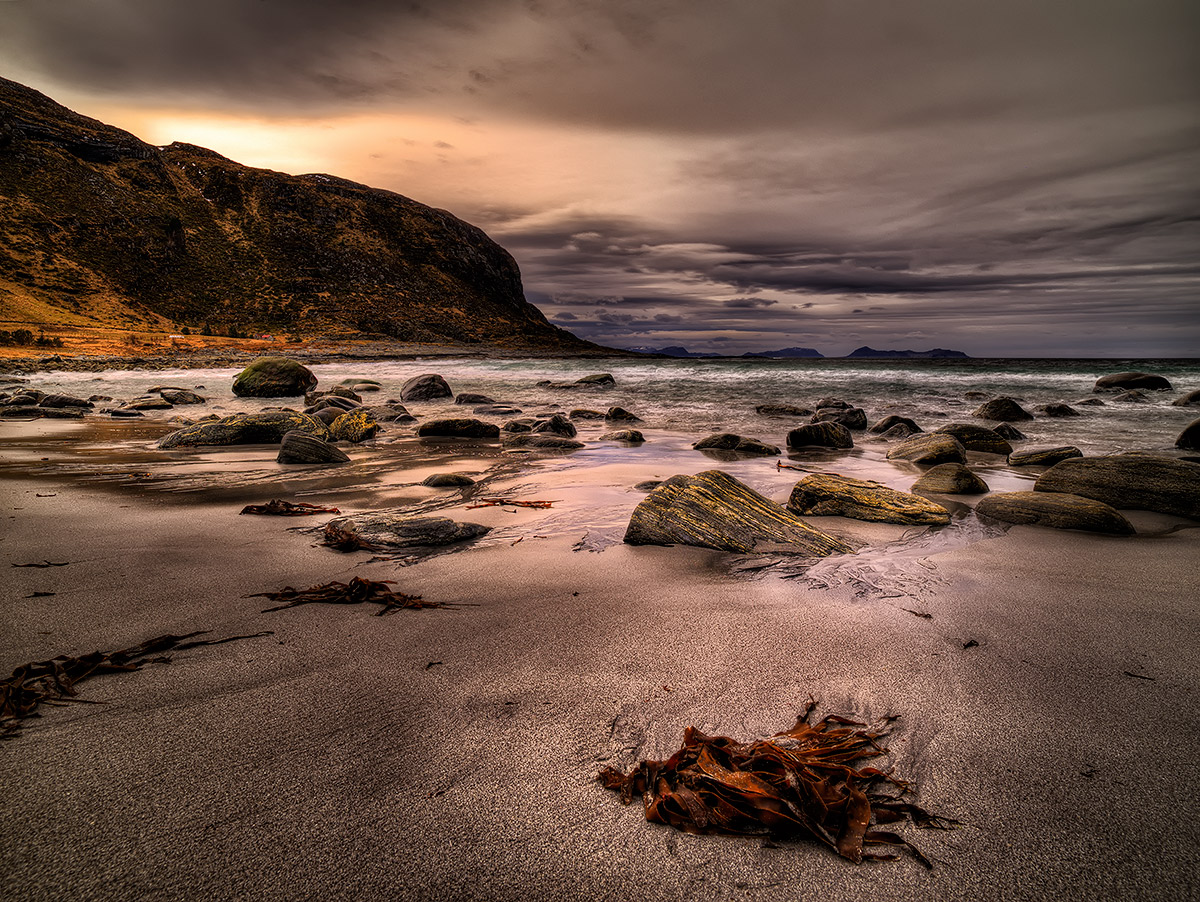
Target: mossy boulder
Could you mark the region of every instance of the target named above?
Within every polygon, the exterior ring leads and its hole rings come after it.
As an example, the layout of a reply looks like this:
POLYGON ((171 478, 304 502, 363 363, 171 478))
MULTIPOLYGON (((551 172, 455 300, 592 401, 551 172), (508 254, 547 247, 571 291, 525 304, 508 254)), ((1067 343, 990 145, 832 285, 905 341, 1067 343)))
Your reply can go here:
POLYGON ((1035 491, 1022 491, 1005 493, 993 493, 980 500, 975 509, 977 515, 1007 523, 1065 529, 1072 529, 1121 536, 1133 535, 1136 531, 1126 518, 1108 504, 1092 499, 1070 494, 1035 491))
POLYGON ((333 420, 329 428, 332 439, 359 443, 375 437, 380 428, 379 424, 369 410, 361 408, 343 413, 333 420))
POLYGON ((789 431, 786 438, 786 444, 789 450, 798 450, 814 448, 849 449, 854 447, 853 438, 848 428, 840 423, 822 422, 803 425, 789 431))
POLYGON ((1085 457, 1068 459, 1054 465, 1037 479, 1034 491, 1073 494, 1103 502, 1119 509, 1141 509, 1200 520, 1200 463, 1146 454, 1123 454, 1105 457, 1085 457))
POLYGON ((851 548, 840 540, 812 527, 787 509, 750 488, 723 471, 709 469, 694 476, 679 475, 669 478, 656 488, 635 508, 624 537, 626 543, 637 545, 684 545, 736 552, 784 552, 820 556, 849 552, 851 548))
POLYGON ((317 377, 308 368, 296 361, 285 357, 269 356, 256 359, 235 377, 232 388, 234 394, 240 397, 291 397, 302 396, 316 387, 318 383, 317 377))
POLYGON ((1014 451, 1008 457, 1008 465, 1013 466, 1051 466, 1067 459, 1082 457, 1082 452, 1075 446, 1058 446, 1050 448, 1032 449, 1021 451, 1014 451))
POLYGON ((996 432, 986 427, 973 424, 957 423, 952 423, 934 430, 934 434, 952 435, 966 450, 1005 455, 1011 453, 1013 449, 1010 443, 996 432))
POLYGON ((893 447, 886 454, 887 459, 896 460, 907 460, 916 464, 932 465, 950 462, 965 464, 966 460, 965 451, 960 442, 952 435, 941 433, 923 433, 912 437, 893 447))
POLYGON ((797 515, 840 516, 858 520, 913 525, 943 525, 950 522, 950 514, 944 507, 919 496, 898 491, 878 483, 834 474, 811 474, 795 484, 786 507, 797 515))
POLYGON ((312 416, 297 411, 285 410, 274 410, 254 413, 239 413, 215 420, 203 420, 170 433, 159 441, 158 448, 163 449, 196 446, 215 446, 249 444, 279 444, 286 433, 295 430, 307 433, 323 440, 329 440, 329 431, 324 423, 312 416))
POLYGON ((987 493, 990 489, 984 480, 961 463, 949 462, 933 466, 914 482, 910 491, 937 494, 955 494, 974 495, 987 493))

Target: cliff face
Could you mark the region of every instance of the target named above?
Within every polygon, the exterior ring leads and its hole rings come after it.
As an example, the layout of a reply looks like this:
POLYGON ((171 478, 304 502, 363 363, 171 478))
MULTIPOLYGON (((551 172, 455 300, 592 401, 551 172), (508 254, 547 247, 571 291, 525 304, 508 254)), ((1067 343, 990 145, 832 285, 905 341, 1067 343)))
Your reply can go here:
POLYGON ((30 88, 0 78, 0 260, 0 306, 64 320, 116 326, 151 322, 167 328, 272 329, 311 334, 376 334, 400 340, 463 343, 488 342, 510 347, 581 349, 596 348, 551 325, 524 297, 519 270, 513 258, 479 229, 448 214, 399 195, 325 175, 294 176, 243 166, 206 149, 184 144, 156 148, 123 131, 71 112, 30 88))

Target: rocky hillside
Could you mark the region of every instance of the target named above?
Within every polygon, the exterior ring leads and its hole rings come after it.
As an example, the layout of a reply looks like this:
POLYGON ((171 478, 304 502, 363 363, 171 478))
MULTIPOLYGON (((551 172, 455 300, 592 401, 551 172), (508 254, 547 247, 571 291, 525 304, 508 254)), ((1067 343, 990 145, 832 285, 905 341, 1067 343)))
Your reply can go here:
POLYGON ((0 319, 33 325, 62 323, 169 330, 375 336, 410 342, 489 343, 505 347, 576 350, 596 348, 551 325, 524 297, 519 270, 511 256, 473 225, 402 196, 325 175, 294 176, 243 166, 203 148, 179 143, 158 149, 121 130, 71 112, 38 92, 0 78, 0 260, 0 319))

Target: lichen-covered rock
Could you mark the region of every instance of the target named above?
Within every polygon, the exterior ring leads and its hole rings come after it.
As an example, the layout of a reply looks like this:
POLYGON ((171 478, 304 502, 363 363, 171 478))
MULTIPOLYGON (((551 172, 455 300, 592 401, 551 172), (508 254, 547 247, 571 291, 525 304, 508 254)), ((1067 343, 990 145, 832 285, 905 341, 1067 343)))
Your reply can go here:
POLYGON ((606 433, 599 436, 599 440, 604 441, 613 441, 631 444, 645 442, 645 438, 642 432, 635 430, 619 430, 606 433))
POLYGON ((1009 454, 1013 449, 1009 442, 992 429, 972 424, 952 423, 934 430, 934 434, 944 434, 954 436, 966 450, 1005 455, 1009 454))
POLYGON ((920 464, 929 465, 951 462, 963 464, 967 461, 964 448, 954 436, 942 433, 922 433, 906 440, 888 451, 886 455, 887 459, 901 459, 920 464))
POLYGON ((1158 375, 1139 372, 1125 372, 1104 376, 1097 380, 1094 387, 1094 391, 1101 392, 1106 391, 1136 389, 1163 390, 1172 390, 1172 385, 1166 378, 1158 375))
POLYGON ((1018 402, 1010 398, 996 398, 986 402, 975 410, 971 415, 984 419, 1007 422, 1025 421, 1034 419, 1033 415, 1022 408, 1018 402))
POLYGON ((318 380, 310 370, 298 362, 289 358, 274 356, 257 358, 235 377, 232 388, 234 394, 241 397, 287 397, 302 396, 317 386, 318 380))
POLYGON ((812 448, 847 449, 854 448, 854 443, 849 429, 838 423, 823 422, 803 425, 789 431, 786 438, 786 444, 789 450, 798 450, 812 448))
POLYGON ((612 422, 625 422, 638 423, 643 422, 641 418, 622 407, 615 406, 609 408, 605 415, 605 420, 612 422))
POLYGON ((679 475, 671 477, 654 489, 634 510, 624 538, 627 544, 671 545, 678 544, 736 552, 786 552, 822 556, 851 551, 845 543, 814 528, 792 513, 722 471, 709 469, 694 476, 679 475))
POLYGON ((835 474, 812 474, 804 478, 794 486, 786 507, 799 515, 840 516, 858 520, 913 525, 943 525, 950 522, 950 514, 944 507, 919 496, 898 491, 876 482, 856 479, 835 474))
POLYGON ((444 378, 437 374, 423 374, 408 379, 401 388, 400 396, 402 401, 427 401, 453 397, 453 392, 444 378))
POLYGON ((749 455, 777 455, 781 453, 779 448, 754 439, 730 433, 718 433, 707 437, 692 444, 693 449, 703 451, 715 451, 749 455))
POLYGON ((1200 450, 1200 419, 1197 419, 1186 426, 1177 438, 1175 443, 1175 447, 1185 450, 1200 450))
POLYGON ((980 500, 975 509, 977 515, 1008 523, 1064 529, 1072 529, 1120 536, 1133 535, 1135 530, 1128 520, 1112 507, 1100 501, 1069 494, 1034 491, 1021 491, 1005 493, 993 493, 980 500))
POLYGON ((1054 465, 1037 479, 1034 491, 1073 494, 1103 502, 1119 509, 1142 509, 1200 520, 1200 464, 1176 459, 1144 454, 1123 454, 1106 457, 1087 457, 1068 459, 1054 465))
POLYGON ((351 460, 342 450, 306 432, 295 430, 287 433, 282 437, 277 462, 283 464, 303 464, 344 463, 351 460))
POLYGON ((428 421, 420 425, 417 430, 417 435, 421 437, 446 437, 494 439, 499 437, 500 430, 497 425, 472 418, 448 418, 428 421))
POLYGON ((1069 405, 1064 403, 1051 403, 1040 405, 1034 408, 1035 412, 1051 418, 1068 418, 1082 416, 1079 412, 1069 405))
POLYGON ((425 478, 421 484, 428 487, 468 487, 476 484, 476 480, 469 476, 457 473, 435 473, 425 478))
POLYGON ((958 494, 971 495, 988 493, 989 488, 982 478, 960 463, 950 462, 933 466, 914 482, 911 488, 912 493, 923 492, 935 494, 958 494))
POLYGON ((206 419, 168 434, 159 441, 158 448, 163 449, 193 446, 251 444, 279 444, 286 433, 297 430, 307 433, 323 440, 329 439, 328 427, 313 416, 295 411, 275 410, 255 413, 239 413, 215 420, 206 419))
POLYGON ((329 426, 332 439, 360 443, 374 437, 380 429, 379 424, 374 417, 367 409, 361 408, 340 414, 329 426))
POLYGON ((867 426, 867 418, 864 409, 851 407, 843 408, 824 407, 818 408, 812 419, 812 423, 831 422, 838 423, 852 430, 865 430, 867 426))
POLYGON ((765 404, 756 406, 755 411, 762 416, 774 418, 796 418, 812 416, 814 411, 806 407, 782 404, 765 404))
POLYGON ((361 545, 376 549, 397 549, 418 546, 442 546, 479 537, 489 532, 490 528, 479 524, 455 521, 445 517, 418 517, 400 510, 383 510, 340 517, 328 522, 325 527, 325 543, 342 547, 361 545))
POLYGON ((872 434, 882 434, 889 433, 895 426, 900 425, 905 427, 908 435, 918 434, 924 431, 913 419, 906 417, 895 415, 890 415, 873 424, 869 430, 872 434))
POLYGON ((1012 452, 1008 457, 1008 464, 1012 466, 1051 466, 1063 460, 1084 456, 1078 447, 1070 446, 1058 446, 1050 448, 1034 449, 1012 452))

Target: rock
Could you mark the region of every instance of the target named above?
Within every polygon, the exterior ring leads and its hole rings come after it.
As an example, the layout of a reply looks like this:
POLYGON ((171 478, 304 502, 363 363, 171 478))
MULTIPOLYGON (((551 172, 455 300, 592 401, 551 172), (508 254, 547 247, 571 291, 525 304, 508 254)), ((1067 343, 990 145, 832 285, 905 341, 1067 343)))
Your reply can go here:
POLYGON ((360 443, 374 437, 380 429, 379 424, 368 410, 360 408, 356 410, 343 413, 334 420, 329 428, 332 439, 360 443))
POLYGON ((813 416, 814 411, 808 408, 793 405, 775 404, 757 405, 755 411, 760 415, 775 418, 796 418, 813 416))
POLYGON ((668 479, 652 491, 634 510, 623 540, 630 544, 674 545, 678 544, 736 552, 788 552, 821 556, 851 551, 845 543, 812 527, 797 516, 722 471, 709 469, 694 476, 677 475, 668 479))
POLYGON ((507 416, 519 415, 523 412, 521 408, 504 404, 489 404, 472 408, 472 413, 480 415, 507 416))
POLYGON ((379 423, 410 423, 416 421, 416 417, 412 416, 404 406, 397 404, 388 404, 361 408, 364 412, 368 413, 379 423))
POLYGON ((496 404, 495 399, 483 394, 462 392, 455 396, 454 401, 455 405, 491 405, 496 404))
POLYGON ((479 537, 489 532, 490 528, 479 524, 455 521, 445 517, 417 517, 400 510, 383 510, 368 513, 339 517, 328 522, 325 527, 325 543, 342 546, 359 544, 382 550, 423 546, 441 546, 479 537))
POLYGON ((286 433, 295 430, 303 431, 325 441, 330 436, 326 425, 312 416, 294 411, 273 410, 254 413, 239 413, 215 420, 206 419, 168 434, 158 442, 159 449, 209 445, 264 444, 279 444, 286 433))
POLYGON ((453 473, 435 473, 425 478, 421 484, 428 487, 467 487, 477 484, 473 478, 463 474, 453 473))
POLYGON ((644 434, 637 430, 621 430, 605 433, 599 436, 599 440, 604 441, 613 441, 627 443, 644 443, 645 439, 644 434))
POLYGON ((693 449, 703 451, 717 451, 751 455, 777 455, 781 453, 779 448, 762 442, 753 438, 747 438, 731 433, 718 433, 707 437, 692 444, 693 449))
POLYGON ((11 418, 21 418, 34 419, 38 418, 57 419, 79 419, 83 417, 84 409, 75 407, 55 408, 45 408, 35 405, 6 405, 0 408, 0 417, 11 418))
POLYGON ((349 377, 338 382, 338 387, 346 387, 356 391, 360 385, 365 388, 369 386, 368 390, 379 390, 382 384, 376 380, 366 378, 354 377, 349 377))
POLYGON ((1035 412, 1043 414, 1045 416, 1053 418, 1065 418, 1082 416, 1080 413, 1069 405, 1064 403, 1051 403, 1038 406, 1034 408, 1035 412))
POLYGON ((88 400, 94 403, 100 403, 114 401, 113 397, 105 395, 94 394, 94 395, 89 396, 88 400))
POLYGON ((886 455, 887 459, 901 459, 920 464, 929 465, 950 462, 966 464, 965 449, 953 435, 942 433, 923 433, 908 439, 888 451, 886 455))
POLYGON ((345 463, 351 459, 338 448, 306 432, 295 430, 286 433, 282 436, 277 462, 283 464, 300 464, 345 463))
POLYGON ((138 410, 134 410, 122 408, 115 408, 104 411, 114 418, 132 418, 145 417, 144 413, 138 410))
POLYGON ((497 439, 501 431, 497 425, 472 418, 445 418, 426 422, 417 428, 417 435, 423 437, 448 437, 497 439))
POLYGON ((1035 491, 1074 494, 1100 501, 1119 509, 1142 509, 1200 520, 1200 464, 1147 454, 1124 454, 1115 456, 1071 458, 1054 465, 1036 480, 1035 491))
POLYGON ((843 408, 819 407, 812 419, 812 423, 829 422, 839 423, 851 430, 865 430, 867 426, 867 418, 864 409, 851 407, 843 408))
POLYGON ((127 409, 144 411, 145 410, 160 410, 173 409, 174 405, 161 396, 157 397, 152 397, 148 396, 134 399, 126 402, 121 406, 127 409))
POLYGON ((296 361, 285 357, 269 356, 256 359, 235 377, 232 388, 234 394, 240 397, 288 397, 301 396, 316 387, 318 380, 308 368, 296 361))
POLYGON ((585 444, 570 438, 549 434, 541 434, 527 433, 519 434, 505 433, 503 437, 503 444, 505 448, 520 448, 532 450, 571 451, 584 448, 585 444))
POLYGON ((88 400, 71 396, 58 394, 48 394, 39 401, 38 406, 45 408, 71 408, 90 409, 94 407, 94 403, 88 400))
POLYGON ((984 419, 1008 422, 1032 420, 1034 416, 1026 411, 1014 400, 1010 398, 996 398, 986 402, 974 411, 971 415, 984 419))
POLYGON ((354 383, 347 387, 360 394, 362 393, 380 391, 382 386, 379 383, 373 382, 361 383, 354 383))
POLYGON ((851 409, 853 405, 841 399, 826 397, 818 400, 815 405, 815 409, 819 411, 823 409, 851 409))
POLYGON ((1186 426, 1177 438, 1175 443, 1175 447, 1185 450, 1200 450, 1200 419, 1196 419, 1186 426))
POLYGON ((35 389, 24 389, 14 394, 9 400, 8 403, 15 406, 34 406, 39 404, 48 394, 35 389))
POLYGON ((531 432, 536 433, 548 433, 573 439, 577 434, 577 429, 568 419, 560 414, 556 414, 546 419, 540 419, 532 425, 531 432))
POLYGON ((990 494, 980 500, 975 509, 977 515, 1008 523, 1066 529, 1073 529, 1122 536, 1135 534, 1135 528, 1116 510, 1102 502, 1070 494, 1035 491, 1014 492, 990 494))
POLYGON ((1025 434, 1009 423, 1001 423, 994 427, 992 431, 1009 441, 1021 441, 1026 439, 1025 434))
POLYGON ((425 401, 453 397, 453 393, 449 385, 439 374, 424 374, 408 379, 401 388, 400 396, 402 401, 425 401))
POLYGON ((601 420, 605 418, 605 413, 600 411, 588 409, 574 409, 569 412, 569 417, 574 420, 601 420))
POLYGON ((605 386, 614 385, 616 381, 614 377, 609 373, 601 373, 599 374, 594 374, 582 377, 576 380, 575 384, 582 386, 605 386))
POLYGON ((1094 391, 1100 392, 1105 391, 1135 389, 1164 390, 1172 390, 1172 384, 1162 376, 1140 372, 1123 372, 1125 373, 1112 374, 1102 377, 1095 382, 1094 391))
POLYGON ((1105 406, 1105 401, 1096 397, 1088 397, 1090 398, 1081 399, 1074 402, 1075 406, 1105 406))
POLYGON ((304 410, 311 413, 326 408, 332 407, 342 411, 347 411, 357 409, 361 406, 357 401, 349 398, 322 393, 319 397, 311 394, 305 398, 307 402, 311 398, 311 402, 304 410))
POLYGON ((880 438, 890 441, 897 440, 902 440, 910 437, 915 434, 918 434, 924 430, 912 430, 906 423, 897 423, 880 435, 880 438))
POLYGON ((617 421, 638 423, 643 422, 640 417, 619 406, 609 408, 605 415, 605 421, 617 421))
POLYGON ((986 400, 992 397, 992 393, 978 390, 969 390, 964 393, 963 397, 968 400, 986 400))
POLYGON ((812 448, 848 449, 855 447, 849 430, 843 424, 824 422, 804 425, 791 430, 786 436, 786 445, 789 450, 812 448))
POLYGON ((531 433, 533 429, 533 425, 537 422, 535 418, 523 418, 511 420, 505 423, 502 428, 502 433, 511 433, 516 434, 531 433))
POLYGON ((160 396, 171 404, 176 405, 204 404, 208 399, 190 390, 184 389, 168 388, 164 388, 159 391, 160 396))
POLYGON ((1172 406, 1200 406, 1200 390, 1196 390, 1182 396, 1172 402, 1172 406))
POLYGON ((1147 403, 1151 400, 1143 391, 1136 389, 1132 389, 1113 396, 1110 400, 1117 403, 1147 403))
POLYGON ((1008 464, 1012 466, 1036 466, 1040 465, 1049 466, 1064 460, 1083 456, 1081 450, 1073 446, 1060 446, 1051 448, 1033 449, 1018 452, 1014 451, 1008 457, 1008 464))
POLYGON ((950 514, 944 507, 919 496, 897 491, 876 482, 856 479, 835 474, 813 474, 805 477, 794 486, 786 507, 799 515, 841 516, 865 521, 915 525, 943 525, 950 523, 950 514))
POLYGON ((663 480, 652 479, 643 481, 636 484, 632 487, 637 491, 644 492, 650 492, 662 484, 663 480))
POLYGON ((1011 453, 1013 449, 1010 443, 992 429, 972 424, 952 423, 934 430, 934 434, 941 434, 950 435, 957 439, 964 449, 972 451, 1005 455, 1011 453))
POLYGON ((923 432, 922 428, 911 418, 895 415, 890 415, 874 423, 869 430, 872 434, 885 434, 898 425, 904 426, 907 431, 907 435, 917 434, 923 432))
POLYGON ((982 478, 960 463, 949 462, 933 466, 914 482, 911 491, 938 494, 986 494, 990 489, 982 478))
POLYGON ((320 408, 306 408, 305 412, 329 426, 337 419, 347 413, 339 407, 331 406, 320 408))

